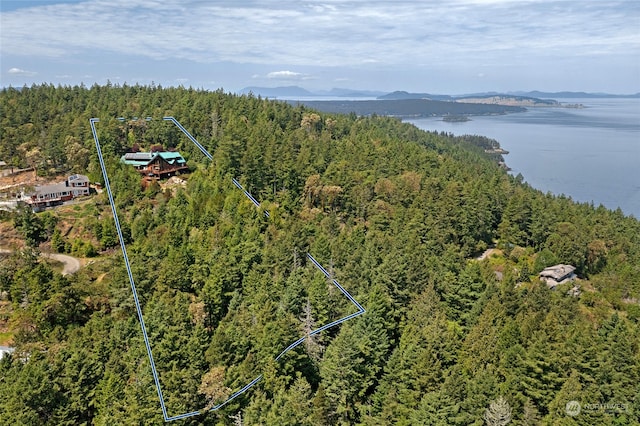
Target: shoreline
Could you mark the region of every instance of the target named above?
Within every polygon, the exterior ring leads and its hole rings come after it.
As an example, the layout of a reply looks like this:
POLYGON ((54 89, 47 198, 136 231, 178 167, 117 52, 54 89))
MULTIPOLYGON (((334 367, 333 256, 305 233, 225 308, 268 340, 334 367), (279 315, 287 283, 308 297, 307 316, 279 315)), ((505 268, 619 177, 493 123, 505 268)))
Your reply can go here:
POLYGON ((436 118, 423 118, 409 119, 405 121, 425 131, 450 133, 456 136, 469 135, 481 135, 495 140, 511 154, 506 161, 512 176, 522 175, 527 183, 537 189, 559 196, 569 197, 576 202, 603 206, 612 211, 619 209, 626 216, 640 217, 640 173, 635 160, 640 157, 640 147, 637 143, 640 133, 635 113, 640 105, 640 99, 574 99, 580 103, 585 102, 585 109, 530 108, 526 114, 510 114, 498 117, 478 117, 468 122, 448 123, 436 118), (609 141, 604 147, 602 141, 609 141))

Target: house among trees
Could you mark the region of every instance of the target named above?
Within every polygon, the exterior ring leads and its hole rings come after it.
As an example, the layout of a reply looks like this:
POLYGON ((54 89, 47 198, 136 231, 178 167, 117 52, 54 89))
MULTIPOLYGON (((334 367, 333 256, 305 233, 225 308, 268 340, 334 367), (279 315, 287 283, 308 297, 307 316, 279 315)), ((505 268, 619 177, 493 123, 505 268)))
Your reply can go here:
POLYGON ((157 180, 169 177, 189 170, 186 162, 179 152, 157 151, 159 152, 145 152, 127 153, 121 157, 121 162, 134 166, 139 173, 145 177, 157 180))
POLYGON ((557 285, 565 283, 571 281, 575 280, 577 276, 574 272, 576 268, 571 265, 560 264, 552 266, 546 268, 540 272, 539 276, 541 280, 546 282, 549 288, 554 289, 557 285))
POLYGON ((86 175, 75 174, 68 177, 66 181, 50 185, 36 186, 35 191, 31 194, 26 194, 26 203, 32 206, 33 210, 56 205, 90 193, 89 186, 89 179, 86 175))

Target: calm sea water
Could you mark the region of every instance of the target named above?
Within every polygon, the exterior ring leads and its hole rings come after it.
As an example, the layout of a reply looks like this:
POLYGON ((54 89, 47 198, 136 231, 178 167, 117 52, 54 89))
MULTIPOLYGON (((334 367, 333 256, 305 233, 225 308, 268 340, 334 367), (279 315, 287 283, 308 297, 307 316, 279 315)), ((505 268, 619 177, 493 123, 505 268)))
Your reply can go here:
POLYGON ((511 152, 504 158, 514 174, 520 173, 530 185, 545 192, 564 194, 579 202, 593 202, 596 206, 600 204, 611 209, 620 208, 626 214, 640 218, 640 99, 558 99, 562 102, 584 104, 584 109, 554 108, 530 109, 526 112, 501 116, 473 117, 471 121, 459 123, 444 122, 439 118, 431 118, 406 120, 425 130, 450 132, 456 135, 471 134, 483 135, 497 140, 503 148, 511 152))

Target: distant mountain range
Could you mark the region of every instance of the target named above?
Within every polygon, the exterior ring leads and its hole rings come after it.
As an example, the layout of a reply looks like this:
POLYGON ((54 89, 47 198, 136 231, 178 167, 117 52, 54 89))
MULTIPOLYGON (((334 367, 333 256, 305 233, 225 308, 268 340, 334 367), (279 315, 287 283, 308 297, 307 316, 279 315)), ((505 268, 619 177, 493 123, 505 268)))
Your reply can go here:
POLYGON ((243 88, 239 93, 244 94, 252 93, 264 97, 274 98, 283 97, 289 98, 296 97, 334 97, 357 98, 376 98, 380 100, 393 100, 426 99, 442 101, 460 101, 461 99, 505 96, 536 99, 575 98, 640 98, 640 93, 623 95, 604 93, 573 92, 565 91, 561 92, 523 91, 502 93, 498 92, 487 92, 458 95, 419 93, 412 93, 404 91, 396 91, 389 93, 378 91, 357 90, 345 88, 334 88, 330 90, 318 91, 313 92, 298 86, 264 87, 252 86, 243 88))

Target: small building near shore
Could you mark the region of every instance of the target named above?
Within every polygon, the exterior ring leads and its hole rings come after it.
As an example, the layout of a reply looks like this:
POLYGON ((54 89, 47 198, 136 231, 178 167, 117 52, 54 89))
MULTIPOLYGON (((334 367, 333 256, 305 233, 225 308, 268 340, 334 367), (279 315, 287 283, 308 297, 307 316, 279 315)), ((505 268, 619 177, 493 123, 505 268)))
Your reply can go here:
POLYGON ((576 268, 571 265, 560 264, 552 266, 546 268, 540 272, 539 276, 541 280, 546 282, 547 286, 551 289, 554 289, 557 285, 566 283, 567 282, 574 281, 577 277, 574 272, 576 268))
POLYGON ((156 179, 157 180, 170 177, 183 172, 187 172, 189 169, 184 159, 179 152, 160 151, 158 152, 147 152, 127 153, 121 157, 121 161, 125 164, 133 166, 138 172, 146 178, 156 179))

